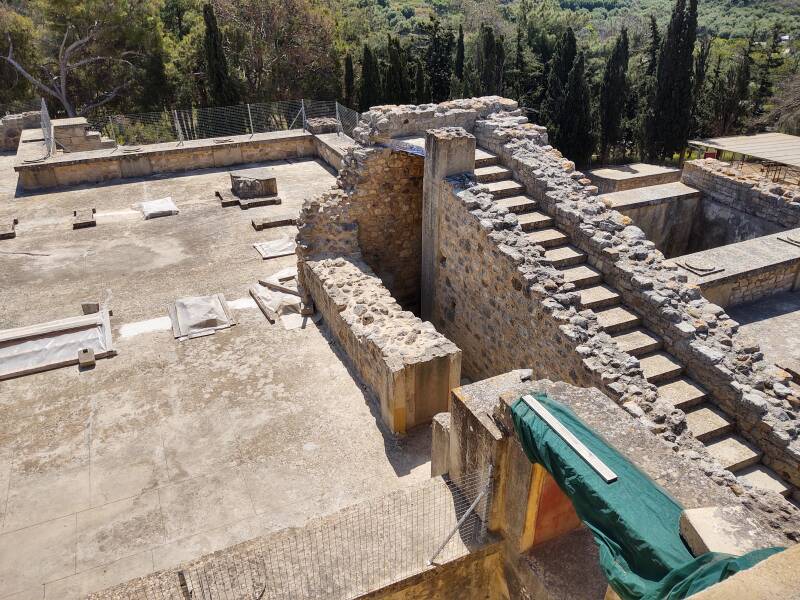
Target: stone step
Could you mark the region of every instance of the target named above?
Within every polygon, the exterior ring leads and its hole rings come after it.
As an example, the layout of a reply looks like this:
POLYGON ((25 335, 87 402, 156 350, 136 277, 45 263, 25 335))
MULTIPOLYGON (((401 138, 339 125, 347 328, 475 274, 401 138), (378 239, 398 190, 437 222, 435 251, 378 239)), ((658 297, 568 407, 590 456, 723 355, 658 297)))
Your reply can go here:
POLYGON ((662 345, 662 339, 648 330, 643 328, 639 328, 632 331, 614 336, 614 339, 621 350, 637 357, 641 356, 660 349, 662 345))
POLYGON ((496 205, 499 206, 504 207, 510 212, 520 215, 536 210, 538 206, 538 202, 529 196, 525 195, 520 195, 518 196, 513 196, 496 200, 496 205))
POLYGON ((660 397, 671 403, 676 408, 683 410, 701 403, 707 398, 707 394, 705 390, 690 379, 686 377, 682 377, 676 380, 657 386, 660 397))
POLYGON ((579 266, 570 267, 560 270, 564 277, 565 282, 572 283, 578 288, 586 287, 601 282, 603 277, 599 271, 588 265, 577 265, 579 266))
POLYGON ((706 445, 710 453, 722 466, 735 474, 740 471, 759 462, 763 453, 750 443, 738 436, 729 434, 706 445))
POLYGON ((553 224, 553 220, 547 215, 538 211, 531 211, 533 212, 528 212, 518 215, 518 221, 523 231, 528 232, 538 229, 549 227, 553 224))
POLYGON ((526 192, 524 186, 513 180, 506 180, 504 181, 491 182, 483 185, 494 197, 495 199, 511 197, 512 196, 522 195, 526 192))
POLYGON ((620 295, 612 288, 604 284, 594 286, 586 288, 579 291, 580 297, 580 303, 581 309, 591 309, 595 310, 614 306, 620 303, 620 295))
POLYGON ((596 312, 599 326, 605 331, 610 334, 618 333, 630 330, 638 326, 642 319, 635 313, 629 309, 623 306, 615 307, 596 312))
POLYGON ((475 167, 476 169, 489 166, 496 165, 499 163, 498 157, 494 154, 486 150, 480 148, 476 148, 475 155, 475 167))
POLYGON ((530 232, 525 236, 529 241, 535 244, 540 245, 545 248, 552 248, 565 245, 569 240, 565 234, 556 228, 545 228, 530 232))
POLYGON ((740 471, 737 475, 738 478, 758 488, 778 493, 787 498, 791 495, 792 490, 780 476, 771 469, 761 464, 756 464, 740 471))
POLYGON ((559 268, 584 263, 587 259, 587 255, 577 248, 570 245, 567 245, 552 249, 546 249, 544 257, 545 261, 549 262, 554 267, 559 268))
POLYGON ((644 373, 645 378, 651 383, 655 383, 667 381, 678 377, 683 372, 683 365, 677 361, 670 354, 660 351, 640 358, 640 365, 644 373))
POLYGON ((474 173, 476 181, 480 183, 487 183, 513 179, 513 172, 505 167, 498 165, 494 165, 490 166, 475 168, 474 173))
POLYGON ((733 429, 733 424, 722 411, 708 403, 694 407, 686 412, 687 426, 695 438, 705 443, 711 440, 729 432, 733 429))

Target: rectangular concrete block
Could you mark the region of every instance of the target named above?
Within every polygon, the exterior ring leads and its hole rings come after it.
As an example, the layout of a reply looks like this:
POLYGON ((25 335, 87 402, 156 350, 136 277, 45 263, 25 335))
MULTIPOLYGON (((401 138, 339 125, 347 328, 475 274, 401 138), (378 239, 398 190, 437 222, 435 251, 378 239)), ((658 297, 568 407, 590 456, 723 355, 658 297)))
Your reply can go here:
POLYGON ((431 473, 431 477, 434 477, 446 474, 449 469, 449 451, 450 429, 450 412, 442 412, 434 416, 432 422, 431 473))
POLYGON ((694 555, 698 556, 707 552, 718 552, 736 555, 741 555, 761 547, 759 542, 760 532, 757 526, 752 523, 752 518, 747 510, 741 504, 721 507, 706 507, 687 510, 682 513, 680 521, 680 533, 694 555))

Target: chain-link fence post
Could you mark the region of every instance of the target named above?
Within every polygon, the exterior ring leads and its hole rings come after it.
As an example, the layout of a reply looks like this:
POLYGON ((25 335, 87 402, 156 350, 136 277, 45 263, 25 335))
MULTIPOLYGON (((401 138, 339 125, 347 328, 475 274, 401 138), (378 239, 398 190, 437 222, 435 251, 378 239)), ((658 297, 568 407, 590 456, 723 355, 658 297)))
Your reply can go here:
POLYGON ((304 131, 307 129, 305 103, 303 99, 301 99, 301 107, 302 123, 302 127, 304 131))
POLYGON ((248 115, 251 134, 250 137, 252 138, 255 132, 254 131, 251 109, 251 107, 249 103, 247 105, 247 109, 248 115))
POLYGON ((337 136, 341 136, 342 130, 342 126, 339 113, 339 105, 338 101, 335 101, 335 114, 337 125, 337 136))
POLYGON ((179 146, 183 145, 184 139, 178 116, 177 110, 173 109, 173 116, 175 124, 176 131, 178 135, 179 140, 177 145, 179 146))

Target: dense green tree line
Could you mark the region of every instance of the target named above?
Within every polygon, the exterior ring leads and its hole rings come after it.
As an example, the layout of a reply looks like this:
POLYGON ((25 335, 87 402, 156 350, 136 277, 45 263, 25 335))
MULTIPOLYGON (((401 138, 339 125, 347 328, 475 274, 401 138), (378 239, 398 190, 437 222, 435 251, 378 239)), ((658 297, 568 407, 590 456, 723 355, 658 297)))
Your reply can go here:
POLYGON ((792 45, 785 43, 778 28, 753 28, 745 39, 714 39, 698 26, 698 0, 676 0, 666 25, 652 17, 629 21, 602 43, 585 15, 562 8, 556 0, 519 0, 513 5, 460 1, 462 23, 455 22, 451 4, 426 1, 434 10, 422 13, 418 4, 404 11, 416 26, 400 36, 380 24, 381 15, 395 0, 359 0, 357 18, 351 1, 332 3, 322 0, 33 0, 0 5, 0 78, 0 111, 30 106, 37 96, 44 96, 55 115, 156 110, 176 106, 208 106, 302 98, 337 99, 361 111, 380 103, 437 102, 451 98, 496 94, 516 98, 533 121, 547 126, 553 143, 579 163, 636 159, 669 160, 678 157, 690 136, 724 135, 792 121, 791 99, 781 99, 798 88, 780 84, 798 69, 792 45))

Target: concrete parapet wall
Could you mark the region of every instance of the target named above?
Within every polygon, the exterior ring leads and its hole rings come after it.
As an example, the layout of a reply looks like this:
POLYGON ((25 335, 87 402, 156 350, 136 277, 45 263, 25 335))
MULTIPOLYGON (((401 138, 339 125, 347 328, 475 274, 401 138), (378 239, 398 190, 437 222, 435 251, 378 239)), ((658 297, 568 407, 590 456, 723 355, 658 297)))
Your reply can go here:
POLYGON ((158 173, 181 172, 196 169, 221 167, 290 158, 312 157, 317 155, 313 136, 300 130, 293 130, 252 135, 233 136, 220 143, 210 140, 192 140, 179 145, 174 142, 141 146, 135 151, 128 152, 123 149, 111 149, 61 154, 40 162, 25 162, 29 159, 39 159, 43 154, 41 144, 33 143, 21 145, 14 168, 19 174, 21 185, 26 190, 35 190, 107 181, 124 178, 149 176, 158 173))
POLYGON ((382 419, 393 431, 402 433, 416 425, 429 422, 435 414, 447 410, 449 390, 459 384, 461 352, 452 342, 436 331, 432 325, 403 310, 366 263, 357 256, 302 260, 300 280, 361 378, 379 400, 382 419))
POLYGON ((630 164, 597 168, 587 172, 587 176, 598 189, 601 194, 619 192, 644 187, 664 184, 680 180, 681 174, 680 169, 644 163, 630 164))
POLYGON ((41 127, 40 123, 41 119, 39 110, 17 114, 7 115, 0 119, 0 151, 9 151, 16 150, 19 144, 21 136, 23 130, 34 128, 41 127))
MULTIPOLYGON (((701 159, 685 162, 681 181, 701 191, 704 197, 703 209, 696 227, 703 229, 703 235, 707 240, 705 248, 737 242, 786 229, 800 227, 800 187, 771 181, 756 174, 744 176, 728 164, 715 159, 701 159), (711 227, 716 223, 720 224, 716 227, 711 227)), ((705 247, 696 247, 689 250, 699 250, 705 247)))

